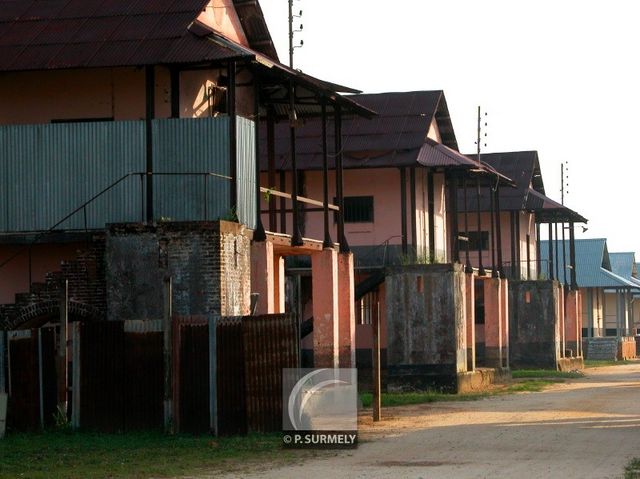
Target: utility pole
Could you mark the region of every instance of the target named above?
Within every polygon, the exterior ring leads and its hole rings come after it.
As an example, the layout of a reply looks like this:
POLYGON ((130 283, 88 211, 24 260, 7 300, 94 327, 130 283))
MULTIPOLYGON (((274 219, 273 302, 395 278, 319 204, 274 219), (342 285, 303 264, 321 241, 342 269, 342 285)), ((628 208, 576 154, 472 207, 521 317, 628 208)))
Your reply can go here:
POLYGON ((303 30, 303 26, 301 23, 298 29, 294 29, 293 24, 295 18, 300 18, 302 15, 302 11, 301 9, 297 15, 293 14, 293 0, 288 0, 288 16, 289 38, 289 67, 293 69, 293 57, 295 48, 301 48, 304 44, 303 40, 301 40, 299 45, 294 45, 294 34, 303 30))

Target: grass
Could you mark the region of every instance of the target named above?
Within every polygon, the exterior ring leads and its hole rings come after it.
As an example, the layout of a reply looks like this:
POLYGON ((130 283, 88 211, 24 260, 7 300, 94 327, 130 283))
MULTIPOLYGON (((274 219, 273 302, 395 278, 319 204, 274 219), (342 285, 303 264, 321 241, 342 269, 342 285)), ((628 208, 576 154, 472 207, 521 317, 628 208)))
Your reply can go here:
MULTIPOLYGON (((502 388, 474 393, 454 394, 445 393, 434 391, 416 392, 382 393, 381 403, 383 407, 387 407, 402 406, 435 402, 460 401, 472 401, 498 395, 522 392, 537 392, 541 391, 546 387, 562 380, 536 379, 531 379, 517 382, 502 388)), ((362 393, 360 396, 363 407, 371 407, 372 403, 372 393, 362 393)))
POLYGON ((0 478, 26 477, 31 478, 140 478, 181 476, 228 466, 228 459, 241 464, 242 460, 272 457, 274 452, 286 455, 281 449, 280 435, 251 435, 247 437, 215 438, 208 436, 168 436, 158 432, 115 434, 104 434, 79 432, 12 433, 0 442, 0 478))
POLYGON ((640 479, 640 458, 634 458, 629 462, 625 468, 625 473, 624 475, 625 479, 640 479))
POLYGON ((627 364, 631 364, 633 362, 626 360, 584 360, 585 368, 590 368, 610 366, 623 365, 627 364))
POLYGON ((584 377, 584 375, 582 372, 574 371, 564 371, 550 370, 540 369, 526 370, 512 370, 512 376, 514 379, 529 378, 553 378, 572 379, 584 377))

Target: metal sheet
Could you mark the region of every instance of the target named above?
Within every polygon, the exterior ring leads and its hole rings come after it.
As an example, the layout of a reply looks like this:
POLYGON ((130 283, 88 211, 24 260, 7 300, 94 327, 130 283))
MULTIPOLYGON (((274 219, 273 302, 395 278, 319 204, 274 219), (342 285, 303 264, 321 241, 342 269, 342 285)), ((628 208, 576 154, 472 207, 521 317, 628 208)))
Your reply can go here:
POLYGON ((246 316, 242 318, 242 330, 245 355, 244 354, 248 431, 265 432, 271 432, 280 431, 282 427, 282 369, 287 368, 300 368, 299 341, 298 323, 294 314, 273 314, 272 315, 246 316))
POLYGON ((179 400, 177 410, 179 415, 178 426, 178 432, 199 433, 205 433, 209 431, 210 420, 209 381, 209 343, 208 324, 179 324, 179 363, 178 372, 180 380, 178 388, 179 400))
MULTIPOLYGON (((4 206, 0 214, 0 231, 35 231, 48 229, 80 205, 127 173, 144 170, 145 158, 144 123, 139 121, 76 123, 6 126, 0 127, 0 169, 3 173, 0 179, 0 195, 4 206)), ((139 179, 129 178, 87 207, 87 228, 102 228, 106 222, 139 220, 141 212, 139 179)), ((81 212, 59 226, 60 229, 85 229, 84 216, 81 212)))
POLYGON ((250 228, 255 229, 257 220, 256 213, 256 205, 255 150, 255 126, 254 122, 242 117, 237 117, 237 195, 237 216, 240 223, 244 224, 250 228))
MULTIPOLYGON (((154 120, 153 125, 154 149, 154 171, 158 173, 213 173, 226 176, 230 174, 229 155, 229 118, 225 116, 215 118, 154 120)), ((229 215, 229 180, 210 176, 165 176, 159 175, 154 178, 154 197, 156 218, 162 217, 176 221, 195 220, 215 220, 229 215)))

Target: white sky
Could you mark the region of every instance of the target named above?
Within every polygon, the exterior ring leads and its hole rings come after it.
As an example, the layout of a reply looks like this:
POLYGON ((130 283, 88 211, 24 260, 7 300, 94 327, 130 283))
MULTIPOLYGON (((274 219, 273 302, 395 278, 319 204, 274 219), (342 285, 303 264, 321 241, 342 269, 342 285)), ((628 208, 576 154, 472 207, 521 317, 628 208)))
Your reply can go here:
MULTIPOLYGON (((370 92, 444 89, 461 152, 475 152, 477 106, 488 112, 487 152, 538 150, 547 196, 560 201, 560 163, 568 160, 569 188, 564 203, 589 219, 589 231, 576 237, 607 237, 610 251, 636 251, 636 260, 640 262, 640 214, 636 191, 640 184, 637 141, 640 109, 640 3, 626 0, 593 1, 589 0, 501 0, 294 0, 294 11, 303 10, 303 32, 296 34, 296 41, 304 38, 304 47, 295 51, 294 66, 313 76, 370 92)), ((288 63, 288 0, 260 0, 282 63, 288 63)))

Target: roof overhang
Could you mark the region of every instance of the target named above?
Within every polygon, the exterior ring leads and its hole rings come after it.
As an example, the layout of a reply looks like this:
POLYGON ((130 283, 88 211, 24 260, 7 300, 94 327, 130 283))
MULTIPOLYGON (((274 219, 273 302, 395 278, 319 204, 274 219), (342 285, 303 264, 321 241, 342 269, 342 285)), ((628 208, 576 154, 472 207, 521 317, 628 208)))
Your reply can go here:
POLYGON ((527 209, 534 212, 538 223, 556 223, 560 222, 575 223, 586 223, 589 221, 578 213, 538 192, 531 188, 529 188, 526 201, 527 209))

